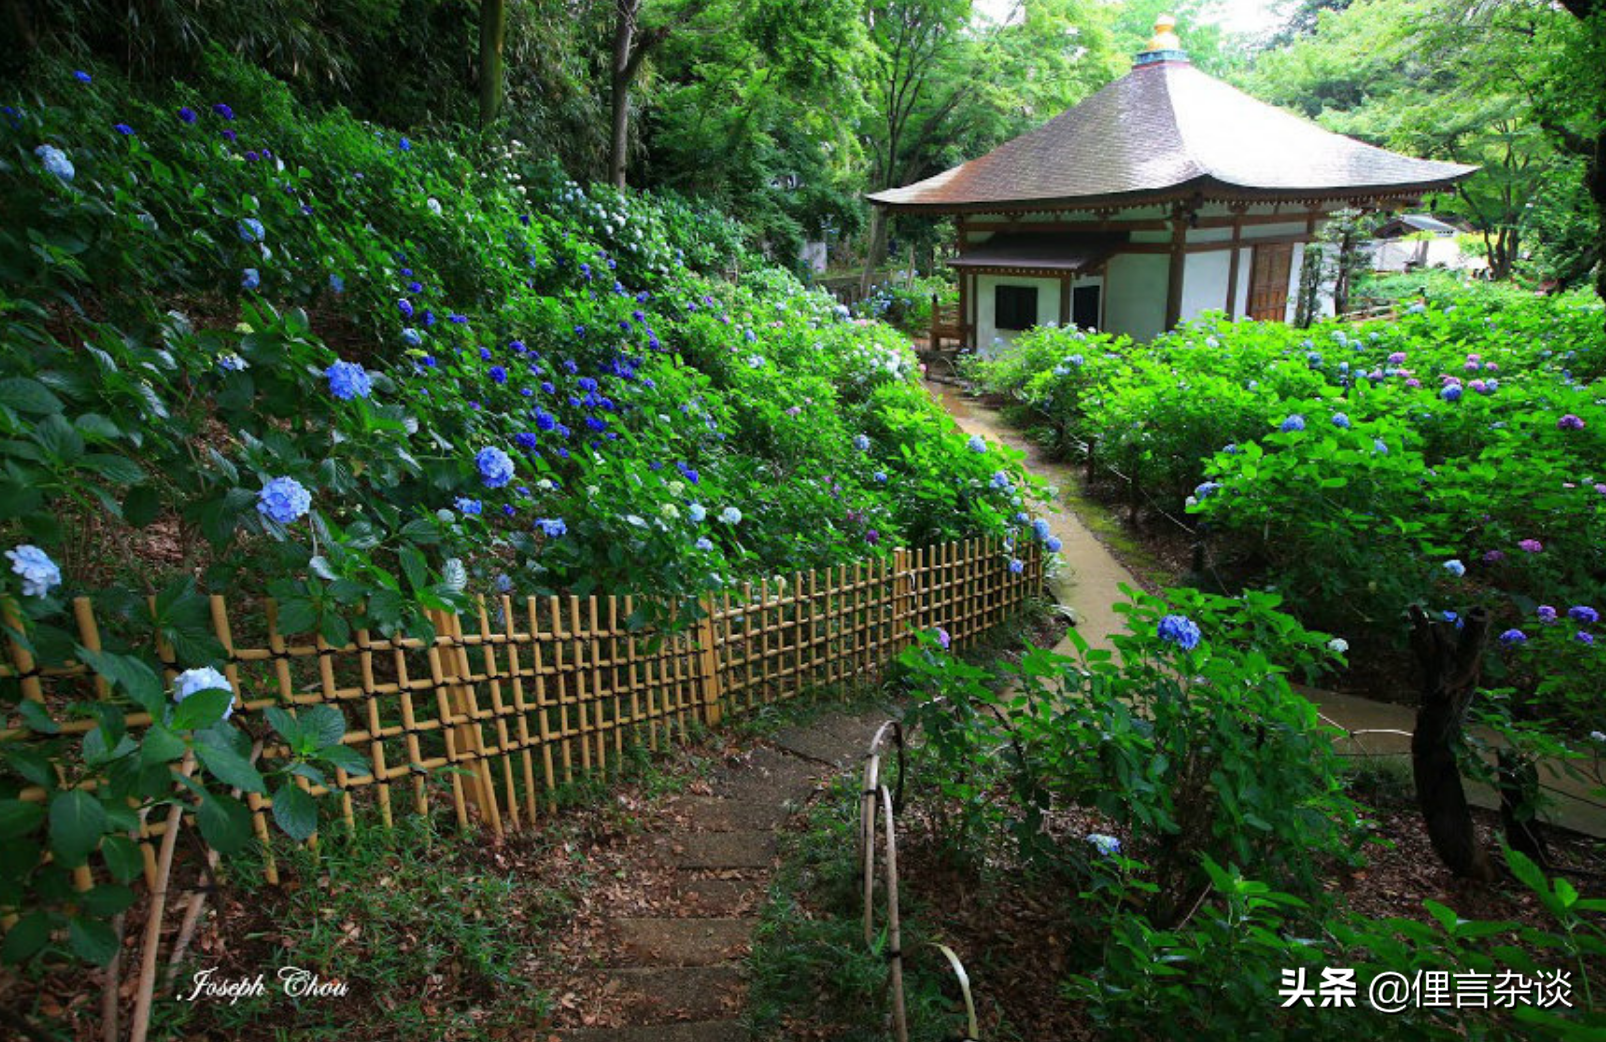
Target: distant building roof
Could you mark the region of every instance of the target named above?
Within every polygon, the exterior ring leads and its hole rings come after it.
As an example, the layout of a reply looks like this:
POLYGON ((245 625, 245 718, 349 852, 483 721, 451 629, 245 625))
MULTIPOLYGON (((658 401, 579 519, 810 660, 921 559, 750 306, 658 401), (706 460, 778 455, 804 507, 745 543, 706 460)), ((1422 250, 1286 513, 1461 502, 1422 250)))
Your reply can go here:
POLYGON ((869 195, 870 201, 893 208, 931 211, 1018 210, 1048 206, 1126 205, 1202 194, 1215 199, 1273 199, 1406 198, 1445 188, 1478 168, 1413 158, 1355 141, 1258 100, 1196 69, 1168 38, 1160 48, 1143 53, 1128 74, 1052 120, 978 158, 914 184, 869 195))
POLYGON ((1399 214, 1380 227, 1377 233, 1377 238, 1388 238, 1411 234, 1417 232, 1428 232, 1440 235, 1452 235, 1462 230, 1457 227, 1429 215, 1421 214, 1399 214))

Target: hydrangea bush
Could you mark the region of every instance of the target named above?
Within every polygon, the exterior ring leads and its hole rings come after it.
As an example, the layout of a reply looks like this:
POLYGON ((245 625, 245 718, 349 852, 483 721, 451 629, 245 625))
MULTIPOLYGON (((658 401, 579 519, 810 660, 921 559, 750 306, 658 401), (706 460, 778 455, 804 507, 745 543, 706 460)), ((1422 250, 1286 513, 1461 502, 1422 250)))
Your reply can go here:
MULTIPOLYGON (((1005 358, 977 364, 971 374, 991 389, 1016 394, 1046 414, 1063 434, 1067 450, 1092 441, 1096 457, 1133 476, 1149 495, 1207 532, 1219 571, 1300 595, 1292 607, 1308 623, 1379 643, 1402 639, 1401 612, 1408 603, 1485 605, 1496 614, 1497 630, 1533 627, 1540 603, 1599 604, 1606 594, 1606 345, 1599 302, 1573 297, 1537 300, 1497 290, 1471 289, 1409 309, 1395 321, 1320 324, 1304 331, 1279 324, 1203 319, 1141 346, 1119 337, 1056 329, 1034 330, 1005 358)), ((1566 703, 1590 701, 1598 718, 1598 677, 1606 661, 1587 654, 1550 655, 1533 643, 1518 656, 1534 668, 1524 674, 1547 707, 1584 722, 1566 703)))
POLYGON ((646 594, 637 603, 657 606, 746 579, 843 562, 962 534, 1035 539, 1018 453, 968 444, 919 386, 908 344, 883 324, 858 324, 785 273, 755 265, 740 226, 689 202, 576 186, 522 147, 400 137, 339 115, 308 115, 277 82, 219 55, 205 80, 144 97, 114 73, 42 65, 35 95, 0 99, 0 548, 0 610, 8 635, 46 667, 80 661, 108 683, 112 699, 76 706, 26 702, 15 679, 0 688, 27 740, 0 743, 0 839, 14 855, 0 865, 0 907, 28 909, 0 956, 26 960, 66 936, 82 958, 110 957, 104 921, 129 903, 139 854, 127 837, 132 810, 174 800, 171 766, 193 760, 201 834, 225 851, 249 840, 248 815, 229 789, 272 794, 275 821, 298 840, 316 828, 317 808, 290 773, 321 783, 329 765, 362 772, 339 742, 347 721, 339 708, 263 714, 290 755, 256 766, 247 757, 264 718, 232 711, 250 692, 230 692, 203 591, 226 593, 238 613, 255 618, 262 596, 278 600, 278 629, 347 644, 355 627, 430 638, 427 610, 453 610, 475 592, 646 594), (89 902, 72 899, 68 871, 92 858, 104 863, 117 887, 89 902), (93 596, 105 649, 77 647, 70 597, 93 596), (154 630, 174 649, 180 684, 168 692, 149 644, 154 630), (59 720, 83 713, 97 721, 83 741, 60 734, 59 720), (45 805, 17 799, 28 785, 45 786, 45 805), (138 711, 155 721, 147 730, 127 726, 138 711))

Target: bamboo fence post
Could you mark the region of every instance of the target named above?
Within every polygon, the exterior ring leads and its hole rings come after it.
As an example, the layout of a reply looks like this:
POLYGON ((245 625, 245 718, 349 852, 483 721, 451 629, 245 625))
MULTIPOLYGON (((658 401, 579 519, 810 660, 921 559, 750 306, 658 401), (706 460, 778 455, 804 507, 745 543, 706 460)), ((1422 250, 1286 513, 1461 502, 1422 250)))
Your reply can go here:
POLYGON ((716 640, 716 629, 715 602, 712 594, 706 594, 700 601, 702 616, 698 622, 699 666, 699 677, 702 696, 704 721, 710 727, 715 727, 721 722, 722 710, 720 701, 721 691, 716 640))

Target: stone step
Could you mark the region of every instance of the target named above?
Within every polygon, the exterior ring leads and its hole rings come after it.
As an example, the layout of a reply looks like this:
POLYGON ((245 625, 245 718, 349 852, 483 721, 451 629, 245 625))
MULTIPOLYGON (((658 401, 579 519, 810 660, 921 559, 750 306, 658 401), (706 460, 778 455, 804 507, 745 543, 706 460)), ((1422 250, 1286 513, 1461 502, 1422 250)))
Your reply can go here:
POLYGON ((779 748, 819 767, 826 765, 839 770, 848 766, 862 758, 869 735, 846 737, 830 732, 819 726, 794 726, 783 729, 772 738, 779 748))
POLYGON ((603 970, 597 974, 604 988, 610 1018, 636 1025, 669 1024, 693 1021, 700 1022, 735 1016, 739 1013, 745 990, 742 969, 735 965, 688 967, 640 967, 603 970))
POLYGON ((727 879, 715 878, 701 879, 682 877, 675 885, 673 895, 679 914, 685 917, 709 917, 731 918, 754 914, 763 899, 767 883, 761 879, 727 879))
POLYGON ((705 1022, 611 1028, 583 1028, 557 1032, 555 1037, 562 1042, 749 1042, 750 1037, 746 1029, 735 1019, 705 1022))
POLYGON ((772 831, 749 830, 724 832, 685 832, 661 834, 653 837, 654 854, 666 863, 678 868, 691 870, 750 869, 766 869, 772 866, 776 845, 776 837, 772 831))
POLYGON ((615 919, 612 925, 617 940, 618 966, 711 966, 740 959, 748 952, 755 919, 646 918, 615 919))
POLYGON ((686 795, 677 798, 668 808, 671 812, 686 814, 691 831, 721 832, 771 830, 789 817, 789 808, 779 801, 740 800, 713 796, 686 795))

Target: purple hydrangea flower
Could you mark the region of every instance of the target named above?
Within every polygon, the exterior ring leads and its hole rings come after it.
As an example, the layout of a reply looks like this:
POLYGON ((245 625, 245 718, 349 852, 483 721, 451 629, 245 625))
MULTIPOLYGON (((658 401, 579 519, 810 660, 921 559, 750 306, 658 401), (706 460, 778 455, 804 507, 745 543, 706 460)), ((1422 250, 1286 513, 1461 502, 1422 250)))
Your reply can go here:
POLYGON ((1540 605, 1536 611, 1536 615, 1542 624, 1548 625, 1553 624, 1558 620, 1558 613, 1555 607, 1548 605, 1540 605))
POLYGON ((224 103, 217 103, 212 106, 212 111, 223 119, 231 121, 235 119, 235 115, 231 107, 224 103))
POLYGON ((1592 607, 1584 605, 1569 607, 1568 614, 1569 618, 1587 625, 1595 624, 1599 619, 1599 613, 1592 607))
POLYGON ((192 124, 196 122, 198 117, 196 111, 186 106, 180 108, 177 113, 178 118, 184 123, 188 124, 192 124))
POLYGON ((1564 415, 1558 419, 1557 423, 1558 429, 1565 430, 1580 430, 1584 429, 1586 425, 1584 420, 1576 415, 1570 413, 1564 415))
POLYGON ((1526 634, 1520 629, 1512 628, 1502 633, 1499 637, 1499 641, 1503 644, 1509 646, 1519 645, 1525 643, 1528 639, 1526 634))
POLYGON ((1518 544, 1519 548, 1528 553, 1540 553, 1543 549, 1543 545, 1540 541, 1533 539, 1523 539, 1518 544))

